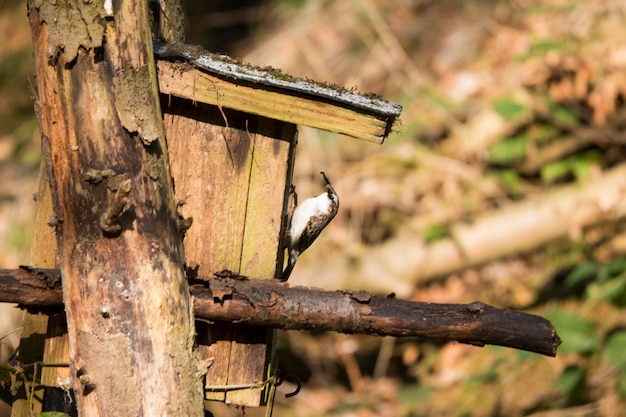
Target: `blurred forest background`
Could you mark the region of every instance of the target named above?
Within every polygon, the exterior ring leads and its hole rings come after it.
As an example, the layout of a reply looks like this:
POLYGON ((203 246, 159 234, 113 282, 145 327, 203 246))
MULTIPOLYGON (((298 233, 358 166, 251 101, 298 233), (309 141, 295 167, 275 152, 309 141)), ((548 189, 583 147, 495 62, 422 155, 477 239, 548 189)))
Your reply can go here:
MULTIPOLYGON (((320 170, 326 171, 342 201, 338 217, 300 259, 289 283, 333 289, 359 289, 421 301, 449 303, 481 302, 543 315, 552 321, 563 340, 556 359, 497 347, 481 348, 454 343, 299 332, 279 334, 280 369, 299 375, 305 386, 295 398, 283 398, 294 385, 280 386, 274 411, 275 416, 542 416, 626 416, 626 114, 626 3, 622 0, 511 0, 507 1, 359 0, 185 1, 187 41, 263 66, 274 66, 290 74, 375 93, 404 107, 401 127, 380 146, 307 128, 300 130, 294 182, 301 199, 321 192, 320 170)), ((25 1, 4 0, 0 6, 0 228, 0 268, 27 264, 34 212, 32 200, 40 156, 38 131, 27 84, 34 71, 25 1)), ((0 313, 1 362, 9 357, 18 329, 20 312, 11 308, 0 313)), ((242 410, 213 404, 215 416, 263 415, 263 410, 242 410)))

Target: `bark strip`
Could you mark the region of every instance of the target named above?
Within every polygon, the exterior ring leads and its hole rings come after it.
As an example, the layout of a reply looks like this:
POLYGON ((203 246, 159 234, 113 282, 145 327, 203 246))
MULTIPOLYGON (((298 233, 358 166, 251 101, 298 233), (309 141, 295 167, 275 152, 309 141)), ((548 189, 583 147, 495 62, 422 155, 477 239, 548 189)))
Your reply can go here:
MULTIPOLYGON (((480 346, 497 345, 534 352, 549 356, 556 356, 556 351, 561 341, 551 323, 542 317, 523 312, 493 307, 480 302, 468 304, 440 304, 415 302, 387 297, 375 296, 363 291, 326 291, 303 287, 290 287, 276 281, 224 277, 206 280, 192 279, 190 289, 194 299, 194 311, 197 318, 213 321, 230 322, 289 330, 311 330, 366 334, 383 336, 410 337, 454 341, 480 346)), ((23 307, 36 308, 60 306, 60 290, 57 283, 58 272, 54 270, 0 270, 0 301, 20 303, 23 307), (44 305, 33 297, 25 295, 28 291, 16 290, 27 286, 38 294, 40 300, 46 300, 44 305), (42 296, 41 291, 52 295, 42 296)))

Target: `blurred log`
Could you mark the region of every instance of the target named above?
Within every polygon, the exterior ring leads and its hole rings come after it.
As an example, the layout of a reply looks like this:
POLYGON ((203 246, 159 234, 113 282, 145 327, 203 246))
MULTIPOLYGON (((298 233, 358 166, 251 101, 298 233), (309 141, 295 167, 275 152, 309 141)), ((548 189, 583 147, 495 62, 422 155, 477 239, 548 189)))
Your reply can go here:
MULTIPOLYGON (((190 283, 190 290, 194 298, 195 317, 207 320, 242 323, 250 325, 295 330, 335 331, 345 333, 357 333, 383 336, 410 337, 455 341, 480 346, 489 344, 509 347, 554 356, 561 341, 551 323, 542 317, 526 313, 492 307, 479 302, 468 304, 434 304, 396 299, 392 296, 380 297, 361 291, 326 291, 302 287, 291 287, 273 280, 252 280, 239 276, 231 277, 226 276, 208 280, 193 279, 190 283)), ((19 303, 22 307, 35 308, 61 306, 61 293, 57 270, 31 270, 24 267, 18 270, 0 270, 0 301, 19 303), (28 296, 29 291, 38 291, 38 298, 28 296)))
POLYGON ((358 275, 360 287, 373 292, 393 291, 403 298, 413 292, 416 284, 432 281, 469 268, 480 266, 492 261, 537 250, 549 243, 566 237, 574 241, 580 239, 586 230, 602 224, 611 225, 622 221, 626 216, 626 163, 587 180, 506 205, 496 210, 484 213, 471 222, 464 221, 449 225, 449 235, 428 245, 413 231, 405 229, 394 238, 359 254, 358 262, 339 255, 301 271, 298 279, 302 282, 316 282, 316 285, 334 289, 350 285, 347 279, 358 275), (381 272, 386 275, 388 279, 381 279, 381 272))
POLYGON ((565 187, 560 190, 548 193, 540 198, 532 198, 487 214, 471 224, 459 223, 451 227, 451 237, 437 242, 424 249, 414 268, 422 278, 442 276, 496 259, 533 250, 559 238, 569 237, 574 240, 579 239, 586 228, 603 223, 617 222, 626 216, 626 165, 621 165, 590 181, 565 187))

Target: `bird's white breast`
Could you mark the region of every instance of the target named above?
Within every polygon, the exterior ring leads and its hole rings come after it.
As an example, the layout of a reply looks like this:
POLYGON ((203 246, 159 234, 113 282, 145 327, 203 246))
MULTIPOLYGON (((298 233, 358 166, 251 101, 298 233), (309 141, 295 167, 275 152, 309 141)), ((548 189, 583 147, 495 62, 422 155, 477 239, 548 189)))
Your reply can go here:
POLYGON ((304 200, 303 202, 296 207, 292 215, 290 231, 290 237, 292 241, 297 241, 305 228, 311 217, 329 212, 330 206, 330 201, 326 191, 318 196, 304 200))

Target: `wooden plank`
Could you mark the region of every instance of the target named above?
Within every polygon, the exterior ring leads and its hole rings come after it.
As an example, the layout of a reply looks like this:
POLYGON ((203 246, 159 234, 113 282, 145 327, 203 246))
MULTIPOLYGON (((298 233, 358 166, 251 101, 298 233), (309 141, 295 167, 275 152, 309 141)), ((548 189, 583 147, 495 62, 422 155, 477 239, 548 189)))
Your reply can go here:
POLYGON ((242 273, 248 276, 272 277, 277 267, 277 258, 282 256, 277 251, 281 235, 282 216, 284 207, 283 200, 288 197, 287 181, 290 147, 296 135, 296 126, 271 119, 260 118, 254 138, 247 211, 241 263, 242 273))
MULTIPOLYGON (((43 358, 44 363, 53 363, 58 364, 65 363, 69 363, 69 342, 67 330, 67 323, 64 313, 49 316, 48 328, 45 343, 44 357, 43 358)), ((42 386, 59 388, 60 382, 65 382, 70 381, 71 376, 69 366, 65 367, 44 367, 42 370, 42 386)))
MULTIPOLYGON (((36 207, 32 244, 30 254, 30 265, 43 268, 50 268, 57 267, 57 245, 54 228, 47 224, 53 213, 51 193, 46 172, 47 168, 45 161, 41 161, 37 190, 35 195, 36 207)), ((55 357, 48 349, 50 339, 43 339, 50 336, 48 331, 49 321, 49 316, 42 313, 27 312, 24 313, 23 328, 20 344, 20 360, 26 364, 33 363, 44 360, 51 361, 61 361, 69 355, 64 351, 60 357, 55 357)), ((35 398, 30 398, 29 386, 19 385, 12 407, 12 417, 26 417, 42 411, 42 401, 45 391, 41 389, 35 390, 35 398)), ((41 386, 57 387, 56 378, 45 378, 49 374, 58 371, 65 377, 69 376, 69 368, 62 370, 58 368, 43 368, 38 376, 35 371, 26 373, 26 377, 34 381, 41 377, 41 386)))
MULTIPOLYGON (((162 105, 172 174, 174 178, 176 195, 184 204, 179 211, 185 217, 193 217, 193 222, 185 237, 186 264, 201 276, 209 276, 226 269, 239 274, 273 278, 276 273, 290 150, 295 136, 295 126, 249 114, 173 97, 162 96, 162 105)), ((198 325, 198 342, 205 357, 212 362, 207 374, 207 387, 252 383, 264 380, 268 356, 268 340, 273 337, 273 332, 266 329, 220 323, 209 325, 209 334, 202 333, 202 327, 198 325)), ((207 391, 206 398, 247 406, 259 406, 262 402, 262 389, 247 389, 234 391, 207 391)))
MULTIPOLYGON (((217 107, 204 105, 196 106, 185 100, 169 100, 162 105, 164 113, 164 127, 166 132, 171 170, 174 179, 176 196, 184 204, 180 210, 182 216, 193 218, 192 226, 186 233, 184 241, 186 261, 187 266, 193 268, 202 276, 211 276, 216 272, 227 269, 238 272, 241 256, 241 241, 243 237, 250 165, 250 141, 244 129, 237 129, 241 124, 237 113, 227 110, 222 114, 217 107), (228 127, 231 122, 235 127, 228 127)), ((208 370, 207 379, 211 385, 227 385, 230 356, 232 325, 227 323, 213 325, 209 335, 199 334, 198 343, 207 343, 207 359, 212 358, 212 363, 208 370)), ((206 399, 225 401, 225 392, 207 392, 206 399)))
POLYGON ((396 117, 375 115, 369 112, 353 108, 339 106, 335 103, 315 97, 306 97, 289 94, 271 87, 243 82, 238 82, 201 71, 187 64, 159 60, 157 66, 160 92, 194 101, 242 111, 299 125, 304 125, 351 136, 357 138, 381 144, 391 129, 396 117))
MULTIPOLYGON (((316 82, 312 80, 294 77, 284 73, 278 69, 267 67, 262 68, 221 54, 212 54, 200 46, 193 46, 178 42, 165 43, 156 38, 153 43, 155 56, 159 60, 185 63, 200 70, 204 73, 211 74, 228 81, 238 86, 245 85, 261 88, 277 92, 281 95, 309 98, 315 101, 325 102, 337 107, 354 109, 358 113, 367 113, 386 121, 387 125, 383 139, 393 128, 402 111, 402 107, 396 103, 385 101, 373 94, 360 94, 337 85, 316 82)), ((280 120, 285 120, 279 117, 274 117, 280 120)))
POLYGON ((163 106, 165 112, 172 112, 164 116, 170 163, 175 183, 176 197, 185 204, 179 209, 183 216, 193 218, 193 225, 185 234, 185 250, 187 266, 199 266, 198 273, 206 277, 224 269, 238 270, 241 257, 241 240, 243 240, 251 158, 250 141, 237 112, 226 110, 223 116, 215 106, 195 106, 177 99, 171 107, 163 106), (187 116, 174 116, 181 107, 187 116), (233 127, 226 127, 225 117, 233 127))
MULTIPOLYGON (((260 118, 253 134, 252 161, 251 166, 244 235, 241 254, 241 273, 247 276, 274 278, 281 264, 278 260, 282 253, 279 249, 283 214, 283 200, 287 194, 286 182, 289 164, 290 147, 296 135, 296 126, 270 119, 260 118)), ((249 366, 230 366, 228 380, 230 384, 244 384, 263 379, 268 349, 276 331, 252 326, 238 325, 234 327, 231 357, 249 366), (263 362, 258 358, 264 358, 263 362)), ((262 393, 261 389, 231 391, 226 394, 226 402, 237 404, 255 404, 262 393)))
MULTIPOLYGON (((48 220, 53 216, 52 197, 47 175, 45 174, 46 166, 46 161, 42 159, 41 164, 39 182, 36 196, 37 206, 37 211, 35 219, 35 228, 31 253, 31 265, 44 268, 58 267, 56 260, 58 251, 54 228, 48 224, 48 220)), ((49 316, 47 322, 46 338, 44 342, 43 363, 69 363, 69 343, 67 331, 67 324, 64 313, 49 316)), ((41 386, 59 388, 59 381, 70 380, 70 371, 69 367, 43 367, 41 373, 41 386)))
POLYGON ((187 45, 180 42, 164 43, 156 38, 153 42, 155 56, 161 60, 181 62, 187 63, 206 72, 239 82, 247 82, 255 85, 271 87, 286 95, 302 94, 314 97, 321 100, 329 101, 338 106, 350 107, 374 113, 380 116, 399 117, 402 109, 400 105, 383 100, 372 94, 360 94, 337 85, 316 82, 312 80, 294 77, 284 73, 279 69, 268 67, 260 67, 220 54, 210 53, 200 46, 187 45))

